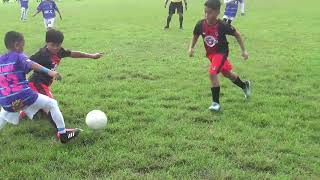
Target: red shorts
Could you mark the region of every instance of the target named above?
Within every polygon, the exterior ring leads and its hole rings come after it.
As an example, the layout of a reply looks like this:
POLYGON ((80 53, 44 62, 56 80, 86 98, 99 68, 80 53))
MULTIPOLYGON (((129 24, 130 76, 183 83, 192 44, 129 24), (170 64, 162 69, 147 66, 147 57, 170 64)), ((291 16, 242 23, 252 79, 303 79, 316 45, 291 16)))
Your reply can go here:
POLYGON ((30 86, 32 90, 36 92, 47 96, 51 98, 53 98, 53 96, 49 88, 50 87, 42 83, 37 83, 29 82, 29 86, 30 86))
POLYGON ((209 74, 212 75, 216 75, 221 72, 230 71, 232 70, 232 65, 228 59, 225 59, 224 62, 222 62, 224 58, 224 54, 211 54, 213 55, 209 55, 208 57, 211 62, 209 69, 209 74))

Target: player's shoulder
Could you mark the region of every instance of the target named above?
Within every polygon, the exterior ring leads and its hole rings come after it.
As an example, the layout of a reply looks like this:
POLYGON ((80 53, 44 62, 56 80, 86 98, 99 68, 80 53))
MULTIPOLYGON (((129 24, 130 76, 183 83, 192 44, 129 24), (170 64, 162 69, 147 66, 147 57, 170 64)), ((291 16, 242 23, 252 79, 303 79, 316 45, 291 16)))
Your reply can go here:
POLYGON ((197 20, 196 27, 201 26, 202 26, 203 22, 204 24, 205 19, 202 19, 198 21, 197 20))
POLYGON ((49 54, 46 48, 47 47, 43 47, 41 48, 40 48, 34 53, 33 54, 31 57, 33 58, 43 56, 48 56, 49 54))

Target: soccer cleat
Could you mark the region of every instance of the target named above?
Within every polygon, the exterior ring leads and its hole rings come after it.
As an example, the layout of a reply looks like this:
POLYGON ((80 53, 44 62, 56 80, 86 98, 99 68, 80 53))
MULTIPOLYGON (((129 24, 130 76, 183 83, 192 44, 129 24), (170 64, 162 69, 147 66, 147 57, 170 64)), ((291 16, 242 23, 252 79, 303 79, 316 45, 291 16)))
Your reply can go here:
POLYGON ((60 139, 61 143, 65 144, 66 143, 67 143, 72 139, 78 136, 81 130, 77 128, 73 129, 68 129, 64 130, 67 132, 63 133, 57 133, 57 138, 60 139))
POLYGON ((251 95, 251 85, 250 81, 246 80, 248 81, 244 81, 245 85, 245 89, 244 87, 243 91, 245 95, 245 98, 249 98, 251 95))
POLYGON ((169 29, 169 26, 165 26, 164 29, 169 29))
POLYGON ((209 108, 210 111, 219 111, 221 107, 219 103, 213 102, 211 106, 209 108))
POLYGON ((183 30, 183 27, 182 26, 178 29, 183 30))

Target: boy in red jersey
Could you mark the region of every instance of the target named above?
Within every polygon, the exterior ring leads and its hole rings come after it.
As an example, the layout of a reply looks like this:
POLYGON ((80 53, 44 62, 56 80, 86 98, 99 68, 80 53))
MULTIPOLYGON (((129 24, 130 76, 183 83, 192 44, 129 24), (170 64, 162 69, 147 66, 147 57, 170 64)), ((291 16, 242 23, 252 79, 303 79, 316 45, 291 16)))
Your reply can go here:
POLYGON ((235 37, 239 44, 242 52, 242 56, 246 61, 248 58, 248 54, 244 46, 244 44, 240 34, 233 26, 224 22, 218 18, 220 11, 221 4, 219 0, 207 0, 204 5, 205 5, 205 19, 199 21, 194 28, 193 37, 189 50, 189 56, 192 57, 194 53, 194 48, 199 37, 201 35, 203 38, 207 56, 211 63, 209 69, 210 79, 212 86, 211 90, 213 103, 209 108, 209 110, 214 111, 220 111, 220 103, 219 99, 220 91, 220 86, 218 78, 218 75, 220 72, 243 90, 247 99, 250 95, 250 82, 241 80, 238 75, 234 74, 232 71, 232 66, 228 59, 228 55, 229 51, 226 35, 230 35, 235 37))

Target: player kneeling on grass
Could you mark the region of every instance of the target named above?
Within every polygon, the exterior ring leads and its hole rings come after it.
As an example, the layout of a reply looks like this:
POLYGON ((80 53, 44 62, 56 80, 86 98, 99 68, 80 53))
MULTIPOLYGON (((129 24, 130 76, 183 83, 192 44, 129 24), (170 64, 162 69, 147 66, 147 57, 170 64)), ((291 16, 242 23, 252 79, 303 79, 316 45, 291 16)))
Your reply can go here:
POLYGON ((232 72, 232 66, 228 59, 228 55, 229 51, 226 35, 231 35, 235 37, 241 47, 242 55, 245 60, 248 59, 248 54, 244 46, 244 44, 239 32, 235 28, 228 24, 218 18, 220 11, 221 4, 219 0, 207 0, 205 3, 205 19, 199 21, 196 25, 193 34, 193 38, 190 47, 189 52, 189 56, 192 57, 194 53, 194 48, 198 39, 200 35, 203 37, 205 49, 206 49, 207 56, 211 63, 209 69, 210 78, 212 85, 211 89, 213 102, 209 109, 209 110, 214 111, 220 111, 220 103, 219 99, 220 91, 220 86, 218 78, 218 75, 220 72, 243 90, 247 99, 250 95, 250 82, 240 80, 239 76, 232 72))
POLYGON ((52 71, 30 60, 23 54, 24 42, 24 36, 20 33, 12 31, 5 34, 5 46, 9 51, 0 57, 0 104, 2 108, 0 112, 0 130, 5 126, 7 122, 14 124, 19 124, 19 113, 22 109, 30 119, 41 109, 51 113, 54 122, 58 129, 60 141, 65 144, 79 134, 79 129, 66 130, 65 127, 64 119, 58 105, 57 101, 47 96, 34 92, 30 87, 26 78, 26 74, 32 70, 46 74, 51 77, 59 80, 61 78, 58 72, 52 71))
MULTIPOLYGON (((56 70, 62 58, 70 57, 73 58, 85 58, 98 59, 102 57, 102 53, 88 53, 77 51, 65 50, 62 46, 63 40, 64 42, 64 37, 63 33, 57 30, 51 29, 46 32, 46 45, 33 55, 29 58, 33 61, 36 62, 45 67, 54 71, 56 70)), ((53 78, 45 73, 41 72, 34 72, 29 79, 29 85, 34 91, 47 96, 53 98, 50 88, 53 82, 54 78, 53 78)), ((48 117, 51 123, 57 128, 53 122, 49 112, 48 117)), ((22 113, 20 118, 23 118, 25 115, 22 113)))

